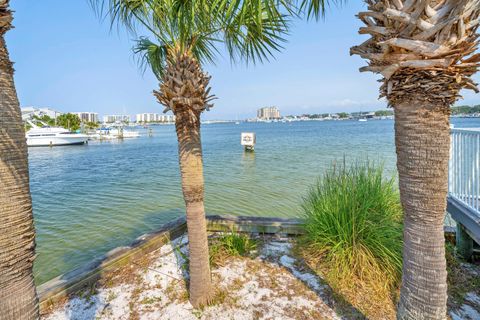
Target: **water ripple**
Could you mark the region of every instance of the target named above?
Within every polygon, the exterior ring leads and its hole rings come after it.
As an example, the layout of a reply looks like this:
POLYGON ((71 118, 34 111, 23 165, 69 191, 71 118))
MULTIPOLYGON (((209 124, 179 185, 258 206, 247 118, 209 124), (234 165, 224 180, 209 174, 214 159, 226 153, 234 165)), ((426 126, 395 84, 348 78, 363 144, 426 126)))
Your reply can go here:
MULTIPOLYGON (((154 136, 149 138, 145 130, 142 138, 122 141, 93 142, 84 146, 29 149, 31 187, 37 236, 37 259, 35 263, 36 281, 41 283, 77 266, 81 265, 117 246, 128 244, 139 235, 156 229, 184 213, 178 164, 176 134, 172 125, 154 128, 154 136)), ((365 123, 346 121, 342 122, 274 123, 270 124, 258 123, 205 125, 202 130, 206 191, 205 203, 207 214, 222 214, 293 217, 301 213, 301 199, 309 187, 332 161, 345 159, 350 162, 360 157, 385 162, 386 169, 395 175, 395 158, 392 121, 372 121, 365 123), (252 131, 257 133, 256 153, 245 153, 239 144, 241 131, 252 131)), ((480 126, 479 120, 463 120, 466 126, 480 126)))

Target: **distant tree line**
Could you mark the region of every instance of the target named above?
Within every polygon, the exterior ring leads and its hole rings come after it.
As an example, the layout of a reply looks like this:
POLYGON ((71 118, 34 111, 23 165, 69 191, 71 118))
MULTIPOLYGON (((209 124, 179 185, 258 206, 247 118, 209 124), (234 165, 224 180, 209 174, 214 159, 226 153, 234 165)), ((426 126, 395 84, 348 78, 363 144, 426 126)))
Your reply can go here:
POLYGON ((469 114, 473 114, 480 113, 480 105, 471 106, 467 106, 466 105, 462 106, 451 107, 452 114, 453 115, 469 114))
MULTIPOLYGON (((451 107, 452 115, 468 115, 480 113, 480 105, 470 106, 466 105, 462 106, 451 107)), ((305 117, 311 119, 317 119, 326 118, 334 114, 333 112, 332 114, 326 113, 321 114, 302 114, 301 117, 305 117)), ((378 110, 374 112, 376 117, 394 116, 393 110, 378 110)), ((346 112, 340 112, 335 114, 340 118, 347 118, 351 117, 351 114, 346 112)), ((292 118, 295 116, 290 115, 286 117, 292 118)))
POLYGON ((34 120, 38 120, 37 125, 41 127, 42 127, 45 125, 50 126, 54 126, 55 124, 55 119, 52 118, 47 115, 40 116, 34 115, 33 118, 34 120))
MULTIPOLYGON (((37 120, 36 125, 40 127, 49 126, 59 126, 67 129, 73 131, 79 130, 81 127, 81 121, 78 115, 70 113, 64 113, 66 114, 59 115, 56 119, 52 118, 47 115, 40 116, 34 115, 32 119, 37 120)), ((99 127, 99 123, 89 122, 84 123, 85 128, 90 129, 94 129, 99 127)), ((27 124, 27 130, 31 128, 31 126, 27 124)))
POLYGON ((379 111, 375 111, 375 116, 381 117, 386 116, 393 116, 394 112, 391 110, 377 110, 379 111))
MULTIPOLYGON (((311 119, 318 119, 327 118, 333 115, 337 115, 339 119, 344 119, 352 117, 352 114, 345 112, 341 112, 337 113, 333 113, 313 114, 303 114, 299 117, 303 117, 311 119)), ((388 116, 393 116, 393 110, 379 110, 374 112, 375 116, 379 117, 388 116)), ((293 118, 296 116, 290 115, 288 115, 287 118, 293 118)), ((362 112, 363 114, 367 112, 362 112)))

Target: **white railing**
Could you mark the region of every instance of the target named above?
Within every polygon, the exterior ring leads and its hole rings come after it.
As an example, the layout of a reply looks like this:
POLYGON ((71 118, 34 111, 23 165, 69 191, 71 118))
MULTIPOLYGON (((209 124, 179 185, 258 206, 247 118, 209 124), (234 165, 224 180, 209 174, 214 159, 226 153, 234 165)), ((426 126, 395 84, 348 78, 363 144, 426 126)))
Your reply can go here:
POLYGON ((458 200, 476 214, 480 217, 480 128, 469 129, 458 129, 456 128, 451 130, 451 147, 449 169, 449 196, 458 200))

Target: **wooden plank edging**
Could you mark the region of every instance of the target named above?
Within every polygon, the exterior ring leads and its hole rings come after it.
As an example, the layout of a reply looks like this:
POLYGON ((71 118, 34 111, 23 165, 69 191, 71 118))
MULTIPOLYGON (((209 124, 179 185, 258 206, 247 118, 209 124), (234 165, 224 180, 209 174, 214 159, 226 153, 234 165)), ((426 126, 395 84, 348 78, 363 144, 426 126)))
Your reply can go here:
MULTIPOLYGON (((154 251, 174 239, 180 236, 186 232, 186 221, 184 216, 164 225, 157 231, 140 236, 129 246, 115 248, 103 256, 80 268, 72 270, 41 285, 37 289, 40 301, 40 307, 43 311, 50 305, 88 286, 95 284, 106 272, 111 271, 128 264, 132 260, 154 251)), ((304 234, 302 219, 292 219, 265 217, 222 215, 208 215, 207 220, 207 231, 212 232, 228 232, 233 231, 254 234, 277 234, 285 236, 296 236, 304 234)), ((445 227, 446 234, 454 232, 453 228, 445 227)))
POLYGON ((118 268, 127 264, 133 259, 140 257, 153 251, 172 240, 185 233, 186 229, 186 222, 184 216, 164 225, 157 231, 143 235, 134 240, 130 246, 120 247, 113 249, 106 254, 79 268, 72 270, 53 279, 37 287, 41 310, 45 310, 50 305, 85 287, 92 285, 101 278, 104 273, 118 268))
MULTIPOLYGON (((95 284, 105 273, 126 265, 133 260, 151 252, 180 236, 186 232, 186 221, 184 216, 164 225, 157 231, 140 236, 129 246, 115 248, 103 256, 80 268, 74 269, 47 282, 37 287, 41 310, 45 310, 50 305, 88 286, 95 284)), ((302 219, 292 219, 265 217, 222 215, 208 215, 207 220, 207 231, 212 232, 228 232, 233 231, 254 234, 277 234, 285 236, 296 236, 304 234, 302 219)), ((455 231, 449 227, 445 227, 446 235, 455 231)))
MULTIPOLYGON (((62 299, 84 288, 92 285, 102 277, 106 272, 111 271, 128 264, 132 260, 154 251, 170 241, 176 238, 186 232, 186 222, 185 217, 182 217, 164 225, 157 231, 140 236, 129 246, 115 248, 103 256, 96 259, 84 266, 70 271, 55 278, 37 287, 37 291, 39 296, 41 310, 46 310, 49 306, 62 299)), ((302 235, 301 220, 265 217, 255 217, 225 215, 225 216, 216 215, 207 216, 207 230, 210 232, 226 232, 233 231, 263 234, 302 235)))
POLYGON ((276 218, 272 217, 241 216, 225 215, 209 215, 207 218, 207 229, 211 232, 227 232, 231 231, 244 232, 256 234, 277 234, 295 236, 304 234, 303 224, 303 220, 299 219, 276 218))

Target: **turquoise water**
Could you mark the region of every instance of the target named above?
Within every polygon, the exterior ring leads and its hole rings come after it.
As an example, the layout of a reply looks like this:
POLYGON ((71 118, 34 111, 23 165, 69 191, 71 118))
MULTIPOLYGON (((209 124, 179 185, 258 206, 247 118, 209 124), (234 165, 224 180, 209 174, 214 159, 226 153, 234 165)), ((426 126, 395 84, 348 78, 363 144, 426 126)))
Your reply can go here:
MULTIPOLYGON (((176 134, 173 126, 156 126, 152 138, 143 130, 143 137, 124 141, 92 142, 85 146, 29 148, 31 184, 37 240, 37 256, 34 273, 39 284, 73 268, 80 266, 115 247, 128 244, 139 235, 157 229, 163 224, 183 214, 184 210, 178 165, 176 134)), ((277 123, 210 124, 202 126, 206 190, 206 214, 222 214, 291 217, 299 216, 301 200, 308 188, 332 161, 367 159, 384 162, 387 174, 395 174, 395 156, 392 120, 366 122, 342 121, 277 123), (245 153, 240 145, 240 132, 251 132, 258 134, 255 153, 245 153)), ((457 127, 480 127, 480 119, 453 119, 457 127)))

